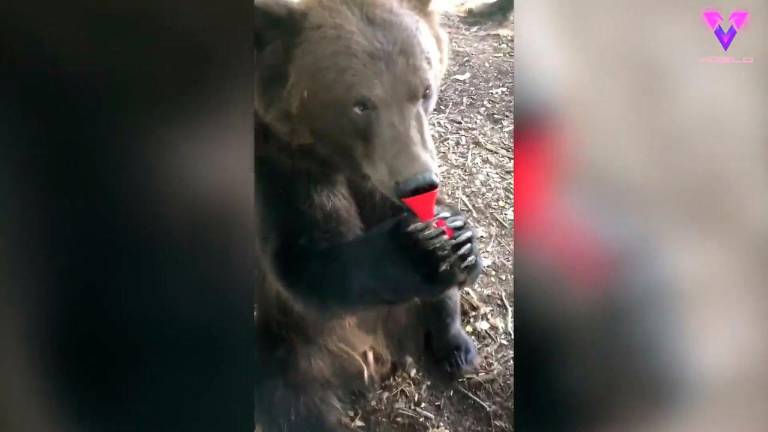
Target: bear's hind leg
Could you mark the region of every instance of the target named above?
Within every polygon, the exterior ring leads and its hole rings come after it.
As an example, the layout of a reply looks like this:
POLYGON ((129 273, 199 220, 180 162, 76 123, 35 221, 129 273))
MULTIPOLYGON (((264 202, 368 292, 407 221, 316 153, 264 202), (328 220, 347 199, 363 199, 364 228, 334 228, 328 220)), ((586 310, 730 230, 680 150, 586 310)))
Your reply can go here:
POLYGON ((478 363, 478 353, 474 342, 464 331, 461 325, 460 294, 458 288, 452 288, 440 296, 431 300, 423 299, 421 307, 426 331, 426 348, 441 369, 454 377, 459 377, 474 371, 478 363))

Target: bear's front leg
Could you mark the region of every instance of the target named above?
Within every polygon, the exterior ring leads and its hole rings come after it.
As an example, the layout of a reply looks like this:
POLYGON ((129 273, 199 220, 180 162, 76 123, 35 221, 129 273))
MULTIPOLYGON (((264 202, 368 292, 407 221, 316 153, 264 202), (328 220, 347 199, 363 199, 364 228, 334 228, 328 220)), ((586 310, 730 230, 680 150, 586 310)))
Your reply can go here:
POLYGON ((378 226, 364 235, 353 240, 317 248, 303 246, 286 248, 276 254, 279 275, 292 293, 318 307, 345 309, 388 304, 398 304, 417 298, 428 298, 437 296, 454 287, 473 282, 480 272, 481 264, 476 252, 474 232, 466 225, 463 215, 444 207, 432 221, 423 223, 409 214, 394 218, 378 226), (433 226, 437 219, 441 219, 454 230, 454 238, 447 238, 442 230, 433 226))
MULTIPOLYGON (((459 288, 454 287, 436 298, 422 299, 421 314, 426 332, 426 346, 433 358, 443 370, 453 376, 462 376, 475 370, 478 362, 477 350, 473 341, 463 330, 461 324, 460 297, 459 288)), ((415 233, 422 249, 438 251, 437 255, 442 258, 440 265, 443 272, 447 272, 460 286, 471 284, 477 279, 482 267, 481 261, 477 251, 474 232, 468 225, 464 216, 448 206, 439 205, 437 218, 442 218, 454 231, 453 238, 449 238, 438 228, 429 223, 415 223, 408 229, 415 233)))

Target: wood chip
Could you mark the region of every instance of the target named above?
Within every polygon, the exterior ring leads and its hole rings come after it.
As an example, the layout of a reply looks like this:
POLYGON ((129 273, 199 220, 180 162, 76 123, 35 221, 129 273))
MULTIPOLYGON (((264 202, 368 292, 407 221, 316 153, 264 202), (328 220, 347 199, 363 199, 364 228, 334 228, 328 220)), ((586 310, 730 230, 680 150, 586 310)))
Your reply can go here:
POLYGON ((450 78, 453 79, 463 81, 467 80, 471 75, 471 73, 467 72, 467 73, 459 75, 455 75, 450 78))

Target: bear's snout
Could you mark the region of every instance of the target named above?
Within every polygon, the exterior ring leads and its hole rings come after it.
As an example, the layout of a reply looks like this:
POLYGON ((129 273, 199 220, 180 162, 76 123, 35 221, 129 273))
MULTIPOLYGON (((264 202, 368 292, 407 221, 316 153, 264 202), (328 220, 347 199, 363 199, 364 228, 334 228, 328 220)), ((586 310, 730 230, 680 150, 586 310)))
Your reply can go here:
POLYGON ((423 172, 401 181, 396 182, 395 189, 398 198, 405 198, 417 195, 437 189, 439 184, 437 176, 434 171, 426 171, 428 172, 423 172))

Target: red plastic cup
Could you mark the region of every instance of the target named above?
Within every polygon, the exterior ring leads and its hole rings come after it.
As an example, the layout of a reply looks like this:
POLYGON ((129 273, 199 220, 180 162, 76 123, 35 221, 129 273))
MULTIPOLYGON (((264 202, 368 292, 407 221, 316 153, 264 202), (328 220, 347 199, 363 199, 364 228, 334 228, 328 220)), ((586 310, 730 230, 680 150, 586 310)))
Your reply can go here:
MULTIPOLYGON (((401 200, 421 221, 425 222, 434 218, 435 214, 435 209, 438 192, 438 188, 434 190, 402 199, 401 200)), ((451 228, 447 226, 444 220, 440 219, 435 224, 437 227, 442 228, 449 237, 453 237, 454 232, 451 228)))

